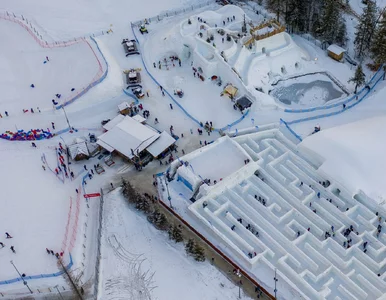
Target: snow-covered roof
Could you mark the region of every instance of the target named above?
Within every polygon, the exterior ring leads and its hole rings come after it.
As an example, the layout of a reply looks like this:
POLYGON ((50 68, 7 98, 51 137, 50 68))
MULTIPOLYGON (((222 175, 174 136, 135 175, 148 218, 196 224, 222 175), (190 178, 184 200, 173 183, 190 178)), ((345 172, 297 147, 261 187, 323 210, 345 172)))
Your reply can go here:
POLYGON ((168 134, 167 132, 163 131, 160 135, 159 139, 158 139, 147 148, 147 151, 155 157, 156 157, 159 155, 166 149, 170 146, 174 144, 176 141, 173 137, 168 134))
POLYGON ((126 117, 120 114, 115 117, 115 118, 111 120, 103 126, 104 129, 108 131, 109 130, 113 128, 114 127, 126 117))
POLYGON ((89 152, 85 141, 81 141, 83 142, 76 143, 68 146, 68 150, 71 158, 74 160, 79 154, 83 154, 84 155, 89 156, 89 152))
POLYGON ((142 123, 146 122, 146 118, 144 118, 138 114, 136 115, 135 115, 131 118, 133 119, 140 123, 142 123))
POLYGON ((339 55, 345 52, 346 52, 346 50, 335 44, 330 45, 327 49, 329 51, 337 55, 339 55))
POLYGON ((98 137, 97 143, 103 147, 105 144, 119 152, 130 159, 133 157, 131 149, 133 150, 135 154, 138 152, 140 153, 160 137, 160 134, 154 130, 142 124, 130 117, 126 116, 117 124, 112 128, 105 133, 98 137))
POLYGON ((128 75, 130 79, 131 78, 136 78, 137 76, 137 72, 135 71, 130 71, 128 75))
MULTIPOLYGON (((118 106, 119 111, 122 111, 128 108, 130 108, 130 107, 129 103, 125 101, 125 102, 120 103, 118 106)), ((109 124, 111 122, 110 120, 109 124)), ((108 124, 107 122, 106 126, 108 124)))

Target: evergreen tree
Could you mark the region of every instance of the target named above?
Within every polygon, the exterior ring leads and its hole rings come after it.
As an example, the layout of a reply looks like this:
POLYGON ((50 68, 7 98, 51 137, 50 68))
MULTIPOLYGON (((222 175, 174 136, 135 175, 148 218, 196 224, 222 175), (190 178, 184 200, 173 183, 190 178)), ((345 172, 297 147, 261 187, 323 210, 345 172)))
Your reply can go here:
POLYGON ((360 17, 358 25, 356 27, 356 31, 354 43, 356 51, 357 56, 361 58, 367 51, 371 46, 371 42, 376 23, 376 19, 377 9, 375 2, 371 0, 368 0, 366 6, 363 11, 362 15, 360 17))
POLYGON ((381 64, 386 63, 386 10, 383 15, 383 17, 375 31, 373 39, 373 41, 371 49, 372 57, 374 60, 376 64, 381 64))
POLYGON ((193 251, 193 255, 195 260, 199 262, 204 262, 205 260, 205 252, 204 248, 197 244, 195 244, 193 251))
POLYGON ((359 65, 357 68, 355 73, 353 77, 349 79, 348 83, 349 82, 351 82, 355 83, 355 93, 357 92, 357 88, 365 83, 365 74, 364 74, 362 69, 362 65, 359 65))
POLYGON ((137 199, 135 207, 140 210, 146 213, 147 214, 151 212, 151 205, 149 201, 145 198, 141 196, 138 196, 137 199))
POLYGON ((339 22, 336 39, 336 43, 341 46, 345 46, 347 41, 347 29, 345 19, 342 17, 340 17, 339 22))
POLYGON ((157 209, 155 209, 152 214, 147 217, 148 221, 154 224, 156 228, 161 230, 165 230, 168 228, 168 224, 166 216, 157 209))
POLYGON ((285 2, 287 2, 287 0, 267 0, 266 3, 267 8, 275 13, 277 17, 277 21, 279 21, 281 13, 283 13, 284 9, 285 2))
POLYGON ((122 191, 123 195, 128 201, 132 203, 136 203, 137 202, 138 194, 133 187, 129 181, 122 180, 122 191))
POLYGON ((195 243, 193 239, 189 239, 185 246, 185 249, 188 255, 191 255, 193 252, 195 247, 195 243))
POLYGON ((177 243, 182 242, 183 240, 182 232, 181 231, 179 227, 175 225, 174 225, 172 226, 171 226, 168 233, 169 233, 169 238, 173 240, 177 243))
POLYGON ((339 6, 337 5, 335 0, 325 0, 325 1, 322 13, 322 17, 321 26, 320 30, 322 38, 327 42, 331 44, 335 42, 337 38, 337 34, 340 20, 340 13, 339 6))

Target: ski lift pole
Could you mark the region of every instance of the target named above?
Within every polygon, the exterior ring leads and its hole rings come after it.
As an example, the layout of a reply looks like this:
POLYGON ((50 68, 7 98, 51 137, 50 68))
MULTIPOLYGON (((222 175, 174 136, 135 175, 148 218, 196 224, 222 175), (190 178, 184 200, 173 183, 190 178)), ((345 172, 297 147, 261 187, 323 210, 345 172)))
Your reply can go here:
POLYGON ((15 265, 12 260, 10 262, 13 266, 19 275, 21 279, 22 280, 24 285, 27 287, 31 294, 33 294, 33 292, 30 288, 27 283, 28 282, 24 280, 24 278, 15 265))

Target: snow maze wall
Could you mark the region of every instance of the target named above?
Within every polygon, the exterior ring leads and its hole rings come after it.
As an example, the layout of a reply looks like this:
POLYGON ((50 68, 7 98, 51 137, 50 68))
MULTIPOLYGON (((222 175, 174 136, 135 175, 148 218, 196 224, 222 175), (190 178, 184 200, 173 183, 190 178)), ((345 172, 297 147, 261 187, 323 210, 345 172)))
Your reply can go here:
POLYGON ((382 231, 377 238, 378 225, 385 227, 386 211, 379 210, 380 222, 375 211, 375 207, 362 197, 352 197, 342 186, 322 176, 317 170, 320 164, 320 158, 311 159, 309 154, 298 153, 296 146, 291 142, 277 129, 240 136, 233 139, 252 157, 253 161, 239 171, 244 173, 241 179, 230 182, 224 180, 222 189, 217 188, 207 196, 200 199, 188 208, 207 227, 215 238, 217 245, 222 245, 248 270, 255 272, 260 268, 277 269, 281 277, 301 292, 306 299, 378 299, 386 293, 386 236, 382 231), (346 238, 343 232, 353 225, 353 229, 346 238), (324 187, 321 183, 329 180, 331 185, 324 187), (352 241, 347 249, 348 238, 352 241), (331 235, 326 238, 326 231, 331 235), (365 251, 364 242, 368 243, 365 251))

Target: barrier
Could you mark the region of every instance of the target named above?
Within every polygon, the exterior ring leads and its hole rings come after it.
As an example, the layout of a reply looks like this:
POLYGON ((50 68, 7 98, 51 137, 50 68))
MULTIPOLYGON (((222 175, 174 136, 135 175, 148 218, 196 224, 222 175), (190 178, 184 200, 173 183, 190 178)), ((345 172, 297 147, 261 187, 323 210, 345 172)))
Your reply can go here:
POLYGON ((132 98, 135 102, 135 104, 138 104, 139 102, 138 98, 133 94, 129 92, 124 89, 123 90, 124 94, 132 98))
MULTIPOLYGON (((184 109, 184 108, 168 91, 164 89, 163 91, 165 92, 174 103, 176 105, 184 112, 187 117, 188 117, 198 125, 201 127, 201 122, 199 121, 184 109)), ((219 129, 215 128, 214 127, 214 131, 218 131, 216 132, 222 131, 239 123, 248 115, 249 111, 248 109, 246 113, 242 115, 243 116, 232 123, 219 129)), ((142 53, 140 53, 141 60, 145 70, 152 80, 159 86, 161 86, 161 85, 154 77, 150 72, 147 67, 143 58, 142 53)), ((139 46, 140 44, 136 35, 134 29, 133 23, 131 23, 131 28, 135 39, 138 44, 139 46)), ((127 94, 124 90, 125 94, 130 95, 128 94, 127 94)))
POLYGON ((102 65, 101 64, 98 58, 90 44, 86 41, 85 41, 88 45, 89 46, 98 62, 99 68, 97 75, 93 78, 98 77, 100 78, 95 80, 90 84, 74 97, 71 99, 57 106, 56 107, 57 110, 62 108, 72 103, 79 98, 88 92, 91 88, 100 83, 107 77, 108 73, 108 65, 107 61, 99 47, 99 46, 94 38, 90 36, 90 38, 95 44, 104 61, 106 65, 106 69, 105 72, 99 77, 99 73, 99 72, 103 71, 102 65))
MULTIPOLYGON (((215 0, 211 0, 204 3, 202 3, 194 5, 187 6, 183 8, 173 10, 169 10, 162 13, 156 16, 143 19, 150 23, 153 22, 159 22, 163 20, 164 18, 169 17, 175 16, 191 11, 196 10, 196 9, 211 5, 216 3, 216 1, 215 0)), ((139 26, 143 23, 145 23, 142 21, 137 21, 133 23, 135 26, 139 26)))
MULTIPOLYGON (((23 279, 26 280, 31 280, 45 278, 57 277, 63 275, 64 273, 64 271, 63 270, 55 273, 49 274, 43 274, 28 276, 22 277, 24 278, 22 279, 20 278, 15 278, 13 279, 0 281, 0 285, 3 285, 15 283, 20 281, 23 282, 23 279)), ((66 266, 65 267, 66 270, 68 270, 73 266, 73 262, 71 254, 69 254, 70 260, 69 264, 66 266)))
POLYGON ((301 142, 302 140, 302 138, 291 129, 287 122, 286 122, 282 119, 280 117, 280 123, 285 125, 285 126, 294 137, 301 142))

